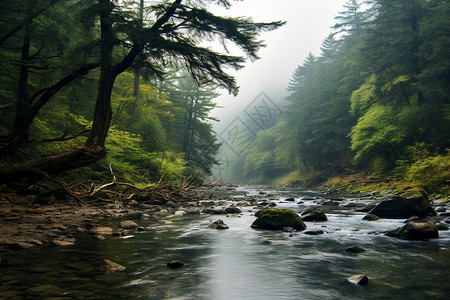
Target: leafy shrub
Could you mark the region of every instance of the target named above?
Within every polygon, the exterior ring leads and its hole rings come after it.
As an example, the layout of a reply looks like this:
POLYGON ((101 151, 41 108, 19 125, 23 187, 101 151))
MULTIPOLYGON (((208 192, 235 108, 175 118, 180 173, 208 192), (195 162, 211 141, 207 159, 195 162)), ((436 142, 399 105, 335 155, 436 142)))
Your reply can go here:
POLYGON ((431 192, 441 192, 448 193, 448 181, 450 177, 450 150, 447 150, 447 155, 442 155, 432 156, 422 159, 418 160, 413 164, 409 168, 406 173, 405 178, 406 179, 416 186, 423 188, 431 192))

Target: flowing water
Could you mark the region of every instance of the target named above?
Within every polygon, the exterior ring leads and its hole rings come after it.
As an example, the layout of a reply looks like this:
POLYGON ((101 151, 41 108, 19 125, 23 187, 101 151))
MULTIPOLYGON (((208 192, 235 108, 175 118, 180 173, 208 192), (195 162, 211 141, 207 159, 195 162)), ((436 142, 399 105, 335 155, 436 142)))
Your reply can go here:
MULTIPOLYGON (((250 226, 254 219, 252 207, 242 208, 242 215, 176 215, 162 223, 142 219, 139 224, 147 229, 127 238, 111 238, 101 241, 95 241, 90 237, 78 238, 75 247, 42 248, 38 250, 0 253, 2 260, 0 264, 0 299, 227 299, 431 299, 450 299, 450 232, 440 230, 440 239, 425 241, 405 241, 375 233, 401 227, 404 220, 380 220, 372 222, 362 221, 363 213, 356 213, 339 206, 326 208, 328 222, 307 223, 308 230, 323 229, 324 234, 313 236, 298 232, 293 233, 276 231, 253 230, 250 226), (104 258, 126 266, 126 271, 106 274, 98 268, 104 258), (368 286, 360 286, 349 283, 346 278, 356 274, 366 274, 369 278, 368 286), (207 229, 208 224, 220 218, 229 226, 229 230, 217 230, 207 229), (171 270, 165 264, 175 258, 186 263, 181 269, 171 270), (354 254, 346 253, 345 249, 353 244, 366 248, 365 252, 354 254)), ((306 206, 316 204, 316 200, 304 200, 302 206, 296 203, 305 195, 317 197, 315 192, 270 191, 278 207, 284 207, 299 211, 306 206), (284 202, 286 195, 294 195, 296 202, 284 202)), ((342 203, 366 203, 371 202, 363 199, 344 199, 342 203)), ((240 188, 247 193, 247 197, 258 194, 254 189, 240 188)))

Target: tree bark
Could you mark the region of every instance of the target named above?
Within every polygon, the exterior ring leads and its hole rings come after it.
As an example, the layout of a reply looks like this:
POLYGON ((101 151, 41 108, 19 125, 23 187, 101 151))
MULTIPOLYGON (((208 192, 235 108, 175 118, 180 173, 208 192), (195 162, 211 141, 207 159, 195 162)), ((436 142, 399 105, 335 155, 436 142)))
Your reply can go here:
POLYGON ((54 174, 73 169, 89 165, 100 159, 105 157, 106 153, 105 149, 98 147, 91 148, 87 147, 80 147, 74 150, 57 155, 45 157, 40 159, 32 160, 24 163, 16 164, 0 165, 0 182, 10 182, 25 178, 42 178, 49 174, 54 174))

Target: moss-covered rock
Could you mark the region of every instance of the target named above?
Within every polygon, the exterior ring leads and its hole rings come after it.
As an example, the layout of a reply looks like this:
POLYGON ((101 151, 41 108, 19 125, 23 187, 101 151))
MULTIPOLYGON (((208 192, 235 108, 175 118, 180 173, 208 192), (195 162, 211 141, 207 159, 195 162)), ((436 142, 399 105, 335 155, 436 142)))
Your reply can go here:
POLYGON ((293 211, 289 209, 263 209, 251 226, 253 228, 275 230, 281 230, 285 227, 291 227, 297 230, 305 230, 306 226, 299 215, 293 211))

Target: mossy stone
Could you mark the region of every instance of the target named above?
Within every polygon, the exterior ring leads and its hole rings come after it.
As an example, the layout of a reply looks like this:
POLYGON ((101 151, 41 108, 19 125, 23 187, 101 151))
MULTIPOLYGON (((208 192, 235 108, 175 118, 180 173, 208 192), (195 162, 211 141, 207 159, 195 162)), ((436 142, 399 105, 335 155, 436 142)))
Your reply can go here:
POLYGON ((263 209, 251 226, 253 228, 262 229, 277 230, 281 230, 285 227, 291 227, 297 230, 305 230, 306 226, 299 215, 293 211, 289 209, 263 209))

